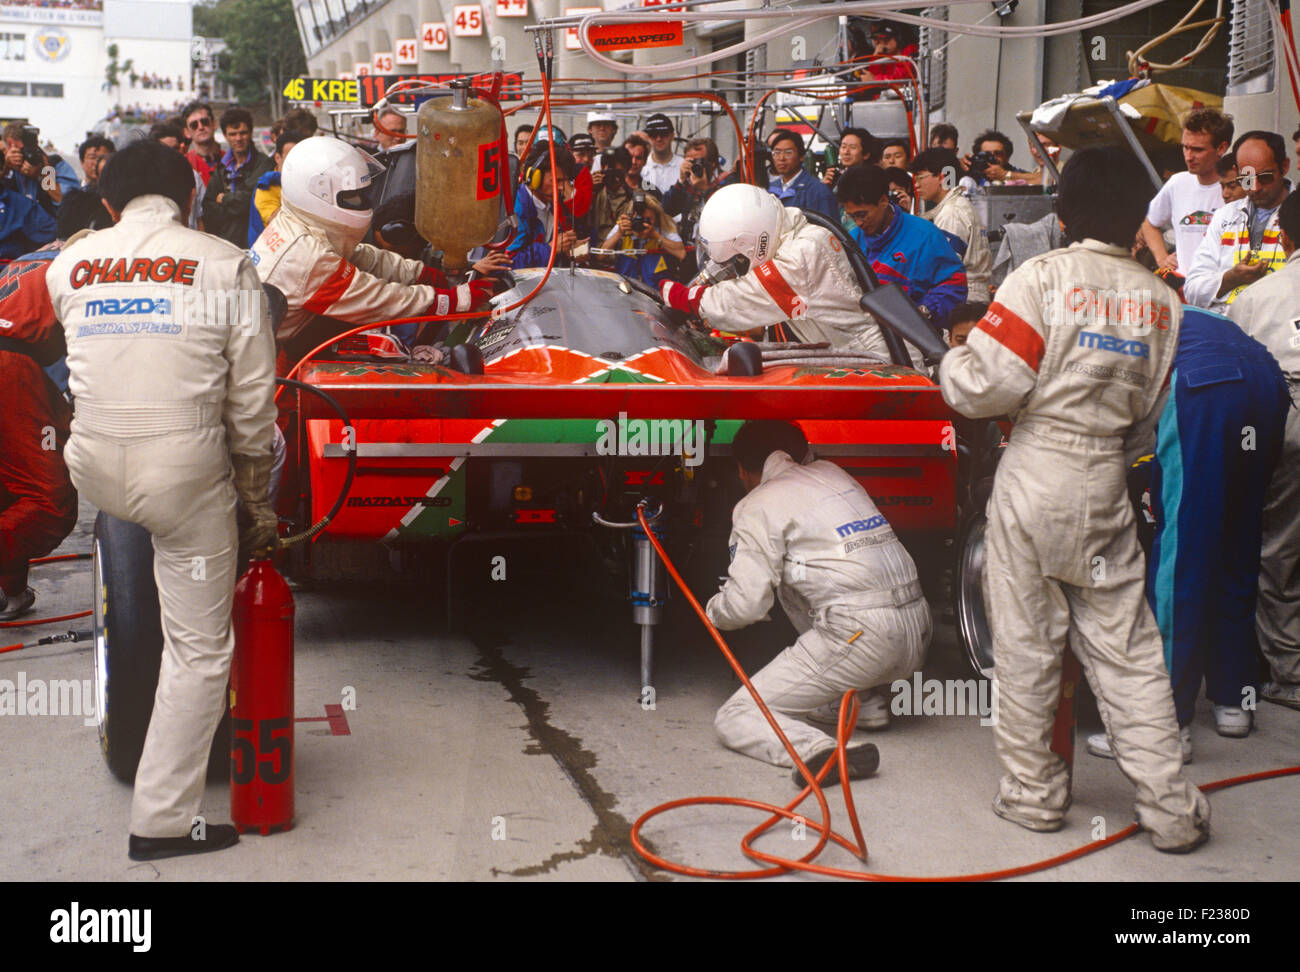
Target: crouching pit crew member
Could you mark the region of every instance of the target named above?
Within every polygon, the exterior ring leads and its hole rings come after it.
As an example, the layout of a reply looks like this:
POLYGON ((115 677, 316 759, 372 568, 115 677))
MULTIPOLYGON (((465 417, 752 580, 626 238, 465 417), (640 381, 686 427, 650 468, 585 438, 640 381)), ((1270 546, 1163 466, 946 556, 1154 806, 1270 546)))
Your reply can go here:
MULTIPOLYGON (((834 739, 800 719, 816 718, 831 706, 837 714, 840 698, 846 690, 864 690, 910 677, 922 664, 931 634, 931 618, 913 561, 864 489, 838 466, 825 460, 801 464, 808 451, 807 439, 795 424, 778 421, 749 421, 736 434, 733 447, 747 495, 734 508, 730 548, 732 557, 726 584, 707 604, 708 618, 720 629, 733 631, 766 618, 775 594, 799 634, 798 640, 752 677, 752 682, 803 761, 815 774, 835 753, 834 739)), ((724 746, 778 766, 791 767, 793 762, 744 686, 718 710, 714 726, 724 746)), ((847 749, 850 778, 874 774, 880 759, 875 745, 865 744, 847 749)), ((831 770, 826 782, 839 782, 837 769, 831 770)), ((795 784, 806 785, 796 768, 795 784)))
POLYGON ((276 518, 267 498, 272 462, 274 350, 268 304, 245 250, 184 226, 195 189, 190 167, 178 153, 155 141, 138 141, 115 154, 105 167, 99 183, 116 224, 65 247, 46 273, 53 308, 64 327, 75 412, 65 457, 74 485, 85 498, 110 515, 142 525, 152 534, 164 646, 157 693, 136 777, 131 813, 129 857, 144 860, 223 849, 238 841, 234 826, 221 824, 190 832, 200 806, 211 743, 224 709, 233 645, 231 615, 238 547, 260 552, 277 544, 276 518), (184 299, 197 293, 257 294, 255 301, 237 300, 238 320, 206 318, 205 301, 184 299), (171 313, 127 317, 110 310, 161 295, 172 301, 171 313), (249 526, 237 528, 236 505, 242 505, 249 526))
POLYGON ((1000 708, 993 735, 1004 774, 993 808, 998 815, 1034 831, 1059 830, 1071 801, 1069 769, 1050 746, 1067 638, 1086 674, 1122 771, 1136 785, 1137 818, 1158 850, 1181 853, 1194 849, 1209 837, 1209 803, 1183 775, 1177 720, 1160 635, 1145 597, 1145 565, 1126 488, 1127 448, 1142 439, 1160 411, 1178 340, 1183 311, 1174 292, 1133 260, 1128 252, 1152 194, 1137 159, 1120 149, 1089 148, 1076 153, 1063 168, 1058 210, 1073 245, 1032 258, 1007 277, 991 307, 964 344, 949 351, 939 369, 944 400, 968 418, 1010 415, 1015 424, 989 497, 984 597, 990 613, 1000 708))
POLYGON ((372 224, 372 210, 366 194, 378 164, 352 145, 322 135, 300 142, 283 162, 281 208, 252 247, 252 261, 261 280, 281 290, 289 305, 275 339, 293 362, 317 345, 354 326, 377 320, 429 315, 439 316, 468 311, 492 295, 493 281, 477 280, 451 287, 441 273, 419 262, 361 242, 372 224))

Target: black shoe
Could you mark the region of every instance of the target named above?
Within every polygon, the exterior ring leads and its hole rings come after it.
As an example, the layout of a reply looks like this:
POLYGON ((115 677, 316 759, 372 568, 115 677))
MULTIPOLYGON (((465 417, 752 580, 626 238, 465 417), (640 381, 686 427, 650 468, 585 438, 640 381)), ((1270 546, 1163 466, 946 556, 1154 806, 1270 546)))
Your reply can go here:
MULTIPOLYGON (((878 749, 874 744, 867 743, 858 746, 850 747, 846 750, 846 755, 850 780, 862 779, 873 775, 878 768, 880 760, 878 749)), ((836 761, 836 747, 831 747, 820 751, 805 761, 810 772, 815 778, 827 761, 836 761)), ((841 782, 838 765, 834 765, 822 782, 822 787, 837 785, 841 782)), ((793 770, 792 778, 796 786, 801 789, 809 785, 797 767, 793 770)))
POLYGON ((146 861, 184 855, 204 853, 224 849, 238 843, 238 833, 233 825, 219 824, 207 827, 205 839, 196 839, 190 835, 175 837, 140 837, 133 834, 129 837, 129 858, 138 861, 146 861))

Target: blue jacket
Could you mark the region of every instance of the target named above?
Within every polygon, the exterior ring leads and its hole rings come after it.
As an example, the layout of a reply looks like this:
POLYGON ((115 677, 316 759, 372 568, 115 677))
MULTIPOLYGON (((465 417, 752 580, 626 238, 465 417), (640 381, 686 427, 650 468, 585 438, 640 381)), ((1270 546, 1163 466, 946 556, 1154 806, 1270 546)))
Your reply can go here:
POLYGON ((257 181, 254 193, 253 202, 249 210, 248 244, 249 248, 254 244, 265 228, 263 217, 257 205, 257 190, 264 190, 281 186, 281 171, 272 169, 262 174, 257 181))
POLYGON ((782 201, 784 205, 817 212, 834 221, 840 221, 840 208, 829 188, 804 168, 788 188, 784 187, 780 176, 773 178, 769 184, 769 191, 782 201))
POLYGON ((0 186, 0 259, 11 260, 51 242, 57 237, 56 217, 38 202, 11 188, 0 186))
POLYGON ((520 186, 516 192, 514 210, 518 223, 514 237, 507 248, 507 252, 512 257, 512 268, 545 267, 549 261, 551 248, 546 229, 533 196, 525 187, 520 186))
POLYGON ((884 232, 868 238, 856 225, 850 234, 871 262, 873 270, 882 284, 898 283, 913 302, 930 310, 935 327, 944 327, 950 311, 968 299, 965 268, 944 233, 927 220, 901 211, 898 206, 891 203, 893 218, 884 232))

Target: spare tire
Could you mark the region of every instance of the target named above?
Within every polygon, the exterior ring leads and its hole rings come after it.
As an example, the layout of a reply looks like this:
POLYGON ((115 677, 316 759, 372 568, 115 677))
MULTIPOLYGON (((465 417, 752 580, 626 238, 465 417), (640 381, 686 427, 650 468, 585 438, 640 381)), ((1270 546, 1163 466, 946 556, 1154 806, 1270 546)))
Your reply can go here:
MULTIPOLYGON (((153 574, 153 549, 150 534, 144 528, 100 512, 96 518, 92 555, 94 643, 93 660, 97 726, 100 744, 111 773, 124 782, 133 782, 151 717, 164 643, 158 596, 153 574)), ((229 777, 229 706, 213 739, 208 771, 209 779, 229 777)))
POLYGON ((975 672, 987 678, 993 677, 994 662, 991 632, 985 609, 983 576, 986 554, 985 535, 987 523, 984 507, 982 505, 967 516, 958 535, 954 590, 956 623, 958 638, 967 661, 975 672))

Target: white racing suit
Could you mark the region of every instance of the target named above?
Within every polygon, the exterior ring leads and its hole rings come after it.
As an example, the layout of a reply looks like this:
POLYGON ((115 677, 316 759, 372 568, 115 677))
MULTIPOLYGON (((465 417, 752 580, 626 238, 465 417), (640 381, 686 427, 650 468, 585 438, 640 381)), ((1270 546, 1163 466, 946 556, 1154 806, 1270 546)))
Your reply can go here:
MULTIPOLYGON (((800 637, 751 679, 803 761, 834 744, 832 737, 798 719, 839 700, 846 690, 862 690, 910 677, 922 664, 931 634, 931 619, 913 561, 863 488, 838 466, 823 460, 799 466, 782 450, 766 458, 760 484, 735 506, 730 544, 732 556, 727 583, 707 604, 707 616, 721 630, 737 629, 766 618, 775 592, 800 637)), ((743 685, 718 711, 714 726, 723 745, 766 762, 790 768, 794 763, 743 685)))
POLYGON ((236 493, 232 480, 231 455, 266 456, 272 449, 274 353, 268 307, 260 282, 244 250, 218 238, 181 226, 178 206, 161 196, 148 195, 129 202, 118 223, 67 246, 48 270, 47 281, 55 312, 65 331, 75 414, 64 457, 80 494, 106 513, 144 526, 152 536, 164 645, 154 707, 135 781, 130 833, 143 837, 177 837, 189 832, 202 796, 210 746, 224 708, 233 643, 231 616, 237 552, 236 493))
POLYGON ((340 324, 324 330, 305 331, 318 316, 354 326, 372 321, 434 314, 439 316, 470 308, 469 286, 462 284, 454 294, 417 282, 425 268, 423 263, 358 241, 363 233, 352 236, 326 229, 297 213, 292 204, 285 202, 250 250, 259 279, 281 290, 289 307, 277 330, 276 341, 304 353, 319 342, 346 329, 340 324), (303 348, 301 338, 318 336, 311 345, 303 348))
MULTIPOLYGON (((1184 272, 1183 294, 1187 303, 1227 315, 1228 308, 1244 290, 1242 285, 1218 296, 1224 273, 1247 258, 1252 253, 1249 229, 1254 208, 1248 197, 1221 206, 1215 211, 1204 236, 1194 255, 1191 267, 1184 272)), ((1275 210, 1259 237, 1258 258, 1268 265, 1270 274, 1280 268, 1286 259, 1280 241, 1279 213, 1275 210)))
POLYGON ((949 237, 967 272, 967 300, 971 302, 987 302, 990 297, 989 284, 993 262, 986 232, 972 203, 956 189, 949 191, 936 207, 924 215, 949 237))
POLYGON ((1160 635, 1144 595, 1145 566, 1126 489, 1126 446, 1153 430, 1175 354, 1182 315, 1176 294, 1117 247, 1090 240, 1027 260, 1000 287, 996 299, 963 346, 948 352, 941 365, 940 382, 946 402, 967 417, 1012 416, 1015 424, 989 499, 984 594, 992 632, 1000 709, 993 735, 1004 771, 997 804, 1002 812, 1040 830, 1059 823, 1070 803, 1070 777, 1064 761, 1049 749, 1067 639, 1086 673, 1122 771, 1136 786, 1137 817, 1158 847, 1182 847, 1208 828, 1209 806, 1204 796, 1184 778, 1176 718, 1160 635))
POLYGON ((700 299, 699 314, 715 329, 738 332, 785 322, 800 342, 829 342, 832 348, 873 354, 888 362, 890 352, 878 325, 857 303, 863 292, 839 240, 824 228, 811 224, 797 208, 784 208, 780 242, 773 258, 738 278, 722 281, 707 288, 700 299))
MULTIPOLYGON (((1300 409, 1292 408, 1287 415, 1283 448, 1269 488, 1264 511, 1264 530, 1256 623, 1260 647, 1271 668, 1273 682, 1300 687, 1300 409)), ((1264 344, 1281 365, 1295 402, 1300 405, 1300 251, 1294 251, 1281 268, 1243 289, 1227 313, 1247 334, 1264 344)))

